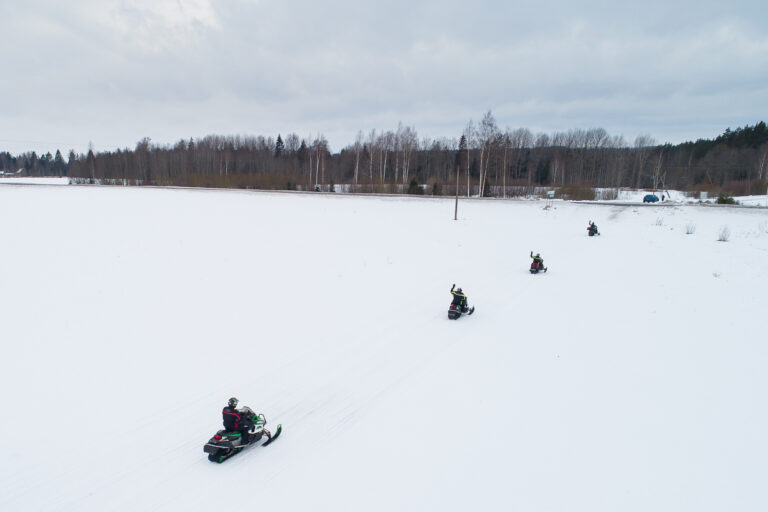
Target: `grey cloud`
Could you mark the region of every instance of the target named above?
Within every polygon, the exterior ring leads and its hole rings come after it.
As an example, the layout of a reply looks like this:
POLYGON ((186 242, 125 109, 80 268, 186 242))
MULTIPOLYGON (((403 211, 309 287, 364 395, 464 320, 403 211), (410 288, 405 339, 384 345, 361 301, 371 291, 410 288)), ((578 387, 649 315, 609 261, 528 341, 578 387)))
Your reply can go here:
POLYGON ((763 84, 768 83, 768 37, 761 23, 764 8, 760 2, 646 2, 627 6, 594 1, 518 3, 482 1, 468 4, 455 1, 389 2, 381 5, 347 1, 316 2, 304 1, 195 0, 191 2, 132 0, 78 2, 73 6, 45 0, 0 5, 0 30, 5 36, 0 55, 14 79, 0 81, 0 108, 9 121, 0 126, 0 150, 44 149, 7 140, 80 142, 80 151, 91 139, 99 149, 130 146, 145 135, 161 143, 211 133, 326 133, 336 151, 352 141, 357 130, 394 129, 399 121, 416 128, 421 136, 457 136, 468 120, 491 108, 500 125, 546 131, 597 126, 632 140, 637 133, 651 133, 658 141, 714 136, 726 127, 753 123, 767 116, 768 101, 763 84))

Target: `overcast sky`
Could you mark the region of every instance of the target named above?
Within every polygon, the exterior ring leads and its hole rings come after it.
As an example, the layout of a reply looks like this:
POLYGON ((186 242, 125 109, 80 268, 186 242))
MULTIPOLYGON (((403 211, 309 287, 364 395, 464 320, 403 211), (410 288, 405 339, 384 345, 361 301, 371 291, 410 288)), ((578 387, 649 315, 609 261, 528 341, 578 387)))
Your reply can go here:
POLYGON ((489 108, 501 129, 526 127, 535 133, 601 127, 632 142, 638 134, 649 134, 660 143, 715 137, 725 129, 768 120, 768 9, 764 1, 686 1, 600 2, 592 0, 516 2, 511 1, 391 0, 386 2, 301 0, 0 0, 0 151, 86 151, 90 142, 97 151, 135 146, 143 136, 161 144, 213 134, 230 135, 324 134, 335 152, 352 143, 358 130, 396 130, 398 122, 415 127, 420 137, 458 137, 470 119, 478 121, 489 108))

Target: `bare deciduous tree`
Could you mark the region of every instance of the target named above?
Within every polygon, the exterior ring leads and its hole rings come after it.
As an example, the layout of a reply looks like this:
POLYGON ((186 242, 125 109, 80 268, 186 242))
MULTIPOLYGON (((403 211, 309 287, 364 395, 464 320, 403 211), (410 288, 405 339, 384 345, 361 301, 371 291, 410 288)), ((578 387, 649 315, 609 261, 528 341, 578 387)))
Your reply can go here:
POLYGON ((633 180, 635 188, 640 188, 643 175, 645 171, 646 164, 650 155, 652 148, 655 144, 655 140, 648 134, 636 136, 634 145, 635 149, 634 180, 633 180))
POLYGON ((482 119, 478 127, 475 137, 480 150, 479 183, 479 194, 482 198, 485 190, 489 163, 494 142, 498 132, 495 119, 492 114, 491 110, 488 110, 482 119))
POLYGON ((355 142, 355 158, 354 179, 354 183, 356 189, 358 183, 360 156, 362 150, 364 137, 362 130, 359 130, 357 134, 355 142))

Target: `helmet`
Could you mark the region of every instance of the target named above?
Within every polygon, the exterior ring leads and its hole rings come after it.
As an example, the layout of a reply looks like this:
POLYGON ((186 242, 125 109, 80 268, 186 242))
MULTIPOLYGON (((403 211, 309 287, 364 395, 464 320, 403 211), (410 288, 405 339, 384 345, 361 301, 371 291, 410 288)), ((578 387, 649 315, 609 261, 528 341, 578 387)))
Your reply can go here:
POLYGON ((228 400, 228 406, 231 407, 236 407, 238 403, 239 402, 237 398, 233 397, 228 400))
POLYGON ((536 256, 538 259, 540 257, 540 253, 537 253, 536 256))
POLYGON ((458 292, 456 293, 461 293, 463 292, 462 288, 458 288, 456 291, 458 292))

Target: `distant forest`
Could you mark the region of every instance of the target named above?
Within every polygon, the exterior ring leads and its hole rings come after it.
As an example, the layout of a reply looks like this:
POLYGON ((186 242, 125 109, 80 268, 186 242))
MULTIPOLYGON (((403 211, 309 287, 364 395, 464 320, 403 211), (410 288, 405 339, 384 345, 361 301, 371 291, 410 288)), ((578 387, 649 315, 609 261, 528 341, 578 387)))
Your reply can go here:
POLYGON ((14 156, 6 152, 0 153, 0 169, 6 172, 22 171, 25 176, 69 176, 84 182, 113 184, 337 191, 455 195, 457 180, 461 195, 512 196, 539 187, 617 188, 621 187, 721 192, 736 195, 765 193, 768 179, 768 130, 765 122, 726 131, 713 140, 701 139, 674 145, 658 145, 649 135, 638 136, 631 145, 621 136, 612 136, 601 128, 535 134, 526 128, 500 130, 490 110, 477 124, 470 121, 459 138, 419 139, 415 128, 399 125, 395 131, 358 132, 355 142, 332 154, 324 135, 303 138, 294 133, 274 137, 254 136, 209 136, 199 139, 182 140, 172 145, 155 145, 146 137, 132 149, 80 154, 70 151, 66 160, 61 153, 40 155, 32 152, 14 156))

